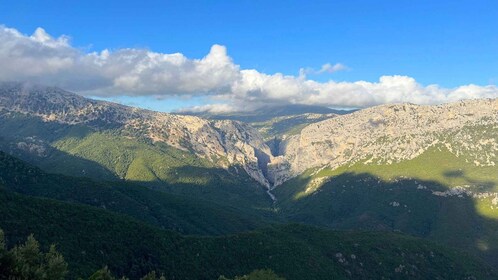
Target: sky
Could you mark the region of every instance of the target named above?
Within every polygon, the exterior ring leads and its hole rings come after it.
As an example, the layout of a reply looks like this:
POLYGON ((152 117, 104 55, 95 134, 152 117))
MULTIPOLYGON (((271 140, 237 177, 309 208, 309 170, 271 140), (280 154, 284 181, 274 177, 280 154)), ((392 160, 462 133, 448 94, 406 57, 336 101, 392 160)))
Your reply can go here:
POLYGON ((256 1, 78 1, 45 1, 1 0, 0 8, 0 80, 26 81, 56 86, 88 96, 161 111, 192 110, 213 112, 247 110, 270 104, 309 104, 345 108, 365 107, 388 103, 410 102, 421 104, 436 104, 469 98, 498 97, 498 0, 444 1, 407 0, 387 1, 256 1))

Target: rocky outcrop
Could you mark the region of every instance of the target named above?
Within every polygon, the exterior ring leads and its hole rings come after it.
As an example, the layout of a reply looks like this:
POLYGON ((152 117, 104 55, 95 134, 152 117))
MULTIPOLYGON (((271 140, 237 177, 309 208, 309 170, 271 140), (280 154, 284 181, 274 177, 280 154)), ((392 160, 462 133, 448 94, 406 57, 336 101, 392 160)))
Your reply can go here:
POLYGON ((47 122, 56 122, 72 125, 85 125, 97 130, 114 129, 120 132, 123 136, 145 139, 151 142, 163 142, 176 148, 192 152, 198 156, 209 160, 223 167, 234 165, 241 165, 250 176, 266 187, 271 187, 265 175, 266 166, 272 159, 271 152, 258 132, 248 125, 240 122, 227 120, 211 121, 193 116, 169 114, 134 108, 113 103, 93 100, 56 88, 31 85, 19 83, 2 83, 0 87, 0 111, 7 113, 19 113, 37 117, 47 122))
POLYGON ((273 160, 269 172, 272 179, 277 185, 307 169, 324 166, 335 167, 360 161, 367 163, 381 163, 388 164, 411 159, 419 155, 433 145, 444 145, 453 153, 458 156, 466 156, 466 159, 477 165, 493 165, 498 163, 498 99, 483 99, 481 100, 469 100, 434 106, 422 106, 411 104, 387 105, 377 106, 312 124, 303 129, 299 135, 292 136, 281 142, 279 149, 280 156, 273 160))

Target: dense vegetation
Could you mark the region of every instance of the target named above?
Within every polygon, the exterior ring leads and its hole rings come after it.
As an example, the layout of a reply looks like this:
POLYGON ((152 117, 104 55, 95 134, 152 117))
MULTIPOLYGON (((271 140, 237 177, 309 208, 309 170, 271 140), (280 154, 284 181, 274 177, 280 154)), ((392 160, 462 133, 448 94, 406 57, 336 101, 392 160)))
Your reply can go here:
POLYGON ((80 203, 102 208, 118 213, 125 214, 148 223, 167 229, 172 229, 182 233, 191 234, 220 234, 253 229, 264 224, 264 219, 252 212, 225 206, 221 206, 211 202, 154 191, 144 187, 125 182, 99 182, 87 179, 45 173, 41 170, 4 153, 0 151, 0 182, 9 190, 24 194, 55 199, 75 203, 80 203))
POLYGON ((334 170, 324 169, 318 172, 310 171, 276 189, 281 214, 292 220, 339 229, 354 229, 398 231, 433 240, 443 244, 464 249, 482 257, 492 264, 498 264, 498 239, 495 233, 498 231, 498 223, 495 219, 498 215, 498 208, 492 203, 495 196, 492 192, 496 190, 497 181, 496 177, 497 167, 478 167, 465 161, 464 157, 456 157, 443 148, 433 148, 413 160, 387 165, 379 165, 359 163, 349 166, 344 166, 334 170), (464 188, 454 189, 458 186, 468 186, 464 188))
POLYGON ((55 247, 53 244, 47 253, 43 253, 40 249, 39 244, 31 234, 25 243, 8 250, 5 245, 4 233, 0 228, 0 279, 19 279, 48 280, 55 280, 64 279, 67 272, 67 264, 64 260, 63 256, 57 252, 55 247))
POLYGON ((482 279, 497 277, 491 269, 479 261, 456 250, 449 249, 415 238, 385 233, 351 232, 335 232, 299 225, 276 226, 256 231, 221 237, 185 237, 173 232, 160 230, 152 226, 100 209, 19 195, 11 192, 0 191, 0 225, 5 231, 7 240, 11 245, 21 242, 20 237, 33 233, 45 249, 54 242, 69 263, 69 277, 81 276, 86 277, 106 264, 115 275, 136 279, 153 270, 169 279, 216 279, 221 275, 232 277, 249 273, 255 269, 269 268, 287 279, 369 279, 384 276, 390 278, 411 275, 414 279, 449 278, 461 279, 472 276, 482 279))
MULTIPOLYGON (((495 274, 490 268, 473 258, 455 250, 447 249, 425 241, 409 237, 386 233, 350 232, 333 232, 300 225, 275 226, 255 231, 220 237, 186 237, 172 231, 159 230, 155 221, 143 218, 151 214, 138 206, 135 213, 111 207, 120 203, 109 203, 123 200, 123 205, 133 205, 133 199, 124 200, 126 193, 136 199, 142 197, 144 191, 159 197, 163 194, 132 185, 117 187, 110 183, 98 183, 88 180, 47 174, 6 154, 2 154, 0 202, 0 227, 5 229, 7 240, 11 247, 22 242, 22 237, 34 233, 46 250, 50 250, 49 244, 56 244, 69 264, 69 277, 87 277, 106 264, 113 275, 128 276, 135 280, 153 270, 169 279, 215 279, 219 276, 232 277, 243 275, 260 268, 268 268, 288 279, 322 279, 332 277, 339 279, 352 278, 357 279, 386 276, 411 275, 416 278, 455 276, 461 278, 473 275, 479 278, 490 278, 495 274), (106 211, 99 200, 106 201, 106 195, 113 199, 104 203, 106 211), (92 197, 100 203, 84 202, 92 197), (139 218, 145 222, 140 222, 128 216, 139 218), (124 192, 120 188, 137 190, 124 192), (34 196, 50 197, 54 199, 38 198, 34 196)), ((183 213, 170 219, 180 224, 183 218, 188 219, 189 208, 179 203, 178 210, 183 213)), ((176 205, 159 201, 167 215, 176 205)), ((217 213, 210 213, 204 219, 216 219, 217 213)), ((198 220, 193 220, 192 225, 203 224, 198 220)), ((104 268, 98 275, 107 273, 104 268)))
POLYGON ((285 278, 280 277, 271 270, 269 269, 265 269, 263 270, 256 270, 252 272, 247 275, 241 276, 236 276, 235 278, 231 279, 222 276, 217 280, 285 280, 285 278))
MULTIPOLYGON (((9 250, 5 245, 5 238, 3 230, 0 229, 0 279, 35 280, 61 280, 65 279, 68 272, 68 266, 63 257, 56 249, 55 245, 51 245, 49 250, 45 253, 40 249, 40 245, 33 235, 29 236, 24 244, 14 246, 9 250)), ((286 280, 277 275, 269 268, 264 270, 255 270, 247 275, 234 277, 234 280, 286 280)), ((106 266, 91 275, 87 280, 117 280, 107 266, 106 266)), ((140 278, 140 280, 167 280, 163 275, 159 276, 153 271, 140 278)), ((220 275, 219 280, 231 280, 220 275)), ((122 277, 121 280, 127 280, 127 277, 122 277)))

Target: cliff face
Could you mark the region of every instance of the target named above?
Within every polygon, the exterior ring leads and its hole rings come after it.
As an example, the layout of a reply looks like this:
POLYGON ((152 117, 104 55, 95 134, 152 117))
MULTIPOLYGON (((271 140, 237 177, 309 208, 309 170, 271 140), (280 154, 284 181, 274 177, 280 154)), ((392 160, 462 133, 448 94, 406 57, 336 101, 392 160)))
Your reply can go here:
POLYGON ((280 144, 279 151, 280 156, 274 159, 270 172, 272 179, 277 185, 309 168, 326 166, 335 167, 360 161, 367 163, 392 163, 412 159, 435 145, 444 145, 453 153, 458 156, 464 156, 473 163, 477 165, 495 165, 498 161, 496 152, 498 148, 498 100, 485 100, 470 100, 435 106, 421 106, 409 104, 377 106, 312 124, 303 129, 300 134, 289 137, 280 144))
POLYGON ((257 131, 243 123, 229 120, 211 121, 197 117, 162 113, 139 109, 108 102, 91 100, 60 89, 16 83, 3 83, 0 87, 0 111, 9 114, 19 113, 40 118, 44 121, 73 125, 85 125, 97 130, 113 129, 128 137, 144 139, 151 142, 163 142, 173 147, 191 152, 198 156, 215 162, 222 167, 226 167, 230 165, 241 165, 249 175, 266 187, 270 186, 265 176, 266 163, 271 161, 271 152, 257 131))

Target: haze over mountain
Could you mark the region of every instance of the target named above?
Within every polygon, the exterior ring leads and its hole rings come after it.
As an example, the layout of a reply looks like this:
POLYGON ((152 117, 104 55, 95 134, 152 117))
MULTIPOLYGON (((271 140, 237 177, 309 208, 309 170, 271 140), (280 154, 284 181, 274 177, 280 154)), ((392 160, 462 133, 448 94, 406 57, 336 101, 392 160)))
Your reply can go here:
POLYGON ((212 119, 227 119, 236 120, 249 123, 262 122, 270 120, 277 117, 284 117, 307 114, 318 114, 322 115, 327 114, 345 114, 355 111, 353 110, 340 110, 329 108, 324 106, 291 104, 289 105, 281 105, 265 106, 252 110, 227 113, 200 112, 185 110, 179 112, 183 114, 200 116, 200 117, 212 119))

